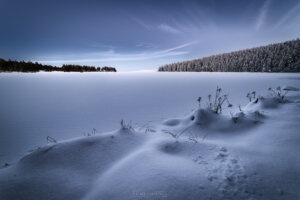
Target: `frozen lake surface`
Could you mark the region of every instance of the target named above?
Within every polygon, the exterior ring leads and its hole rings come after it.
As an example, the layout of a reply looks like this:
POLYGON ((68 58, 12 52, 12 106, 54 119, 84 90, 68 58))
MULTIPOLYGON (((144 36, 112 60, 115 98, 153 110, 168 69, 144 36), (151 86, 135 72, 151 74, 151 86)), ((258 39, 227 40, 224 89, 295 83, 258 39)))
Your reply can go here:
POLYGON ((249 101, 245 97, 247 92, 256 91, 258 95, 267 93, 267 88, 288 85, 300 87, 300 74, 246 73, 119 73, 42 73, 33 74, 13 73, 0 73, 0 89, 1 93, 0 104, 0 164, 2 165, 7 162, 14 162, 29 151, 46 144, 46 137, 50 136, 59 141, 70 138, 79 137, 95 128, 100 132, 110 131, 120 128, 120 120, 132 121, 133 126, 142 126, 147 123, 162 121, 163 119, 185 115, 198 106, 197 101, 198 95, 206 99, 207 95, 214 92, 218 84, 229 96, 229 100, 235 106, 244 105, 249 101))

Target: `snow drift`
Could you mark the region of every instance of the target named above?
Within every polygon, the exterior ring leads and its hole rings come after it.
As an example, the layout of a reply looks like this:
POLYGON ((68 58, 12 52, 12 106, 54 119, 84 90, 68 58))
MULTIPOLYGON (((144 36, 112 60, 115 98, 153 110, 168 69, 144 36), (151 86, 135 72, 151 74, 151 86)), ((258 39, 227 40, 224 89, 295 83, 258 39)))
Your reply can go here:
POLYGON ((237 199, 300 199, 299 187, 300 183, 300 171, 299 147, 300 139, 299 131, 300 110, 298 88, 289 86, 282 89, 290 91, 283 97, 274 95, 255 98, 245 106, 230 114, 215 113, 210 108, 200 107, 184 117, 165 120, 161 123, 150 124, 143 127, 135 127, 123 121, 119 130, 82 137, 56 143, 52 143, 37 149, 19 160, 16 164, 3 167, 0 171, 0 199, 82 199, 86 200, 99 199, 237 199))

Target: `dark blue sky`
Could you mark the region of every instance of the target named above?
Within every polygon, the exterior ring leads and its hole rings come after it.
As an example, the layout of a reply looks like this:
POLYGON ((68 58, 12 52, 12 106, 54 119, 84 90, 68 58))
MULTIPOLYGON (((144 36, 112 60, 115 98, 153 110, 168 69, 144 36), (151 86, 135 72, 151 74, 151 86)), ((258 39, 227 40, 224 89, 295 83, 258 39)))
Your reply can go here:
POLYGON ((107 65, 114 66, 121 70, 139 70, 154 69, 163 64, 201 57, 230 51, 293 39, 300 37, 300 0, 198 0, 193 1, 185 0, 168 0, 164 1, 148 0, 127 1, 123 0, 98 1, 94 0, 0 0, 0 57, 7 59, 28 60, 55 65, 66 63, 94 65, 100 66, 107 65))

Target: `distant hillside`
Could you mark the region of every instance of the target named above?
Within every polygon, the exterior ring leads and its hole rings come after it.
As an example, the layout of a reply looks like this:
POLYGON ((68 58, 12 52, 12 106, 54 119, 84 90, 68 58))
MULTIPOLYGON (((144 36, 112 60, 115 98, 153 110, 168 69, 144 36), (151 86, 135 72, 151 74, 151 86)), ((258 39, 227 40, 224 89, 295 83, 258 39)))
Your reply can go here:
POLYGON ((106 66, 101 68, 101 67, 90 66, 72 65, 63 65, 62 67, 58 67, 49 65, 43 65, 39 63, 35 62, 35 63, 31 62, 27 62, 21 61, 22 62, 9 60, 7 61, 5 60, 0 58, 0 72, 32 72, 45 71, 49 72, 53 71, 72 72, 116 72, 117 70, 113 67, 108 67, 106 66))
POLYGON ((170 71, 193 72, 207 72, 205 71, 214 72, 300 72, 300 39, 274 44, 243 50, 206 57, 199 59, 192 60, 188 61, 169 64, 159 67, 159 71, 170 71))

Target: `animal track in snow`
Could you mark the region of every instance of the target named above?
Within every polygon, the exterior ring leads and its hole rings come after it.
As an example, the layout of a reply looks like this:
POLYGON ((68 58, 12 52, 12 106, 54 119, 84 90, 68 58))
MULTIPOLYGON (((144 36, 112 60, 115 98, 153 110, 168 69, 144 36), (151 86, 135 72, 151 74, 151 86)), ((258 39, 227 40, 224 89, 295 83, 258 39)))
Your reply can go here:
POLYGON ((246 185, 248 177, 245 174, 243 169, 238 158, 232 156, 227 148, 224 147, 218 148, 217 147, 211 150, 214 151, 214 156, 210 157, 210 158, 199 155, 193 159, 194 162, 204 167, 207 172, 207 177, 209 181, 213 186, 216 190, 216 192, 212 194, 211 198, 213 199, 217 198, 218 199, 233 199, 231 198, 238 199, 236 198, 243 199, 247 199, 251 196, 247 192, 246 185))

